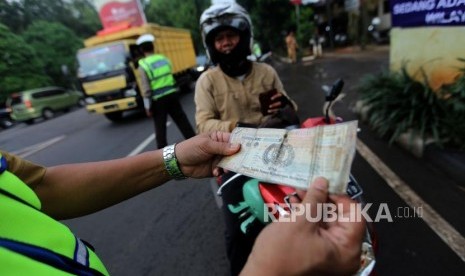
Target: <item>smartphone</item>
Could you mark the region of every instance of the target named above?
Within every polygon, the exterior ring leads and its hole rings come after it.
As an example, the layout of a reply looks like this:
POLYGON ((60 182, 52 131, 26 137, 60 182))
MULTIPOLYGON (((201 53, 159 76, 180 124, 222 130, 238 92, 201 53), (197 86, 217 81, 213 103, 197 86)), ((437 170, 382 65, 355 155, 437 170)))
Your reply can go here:
POLYGON ((279 92, 275 89, 273 89, 259 94, 259 98, 261 110, 261 113, 264 115, 268 115, 269 106, 274 103, 280 101, 281 101, 281 97, 277 98, 278 99, 271 100, 272 96, 273 96, 279 92))

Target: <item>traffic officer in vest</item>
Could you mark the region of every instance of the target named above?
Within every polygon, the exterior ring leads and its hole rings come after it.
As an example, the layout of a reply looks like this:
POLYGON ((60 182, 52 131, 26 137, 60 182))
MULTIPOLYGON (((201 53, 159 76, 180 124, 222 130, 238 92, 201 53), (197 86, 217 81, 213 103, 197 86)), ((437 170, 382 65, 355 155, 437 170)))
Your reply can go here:
MULTIPOLYGON (((182 179, 186 177, 199 178, 219 175, 221 171, 216 165, 222 156, 232 155, 239 151, 241 145, 228 143, 231 134, 222 132, 213 132, 209 134, 203 134, 163 149, 146 152, 135 156, 99 162, 60 165, 47 168, 0 150, 0 275, 109 275, 107 269, 90 246, 72 233, 69 228, 56 220, 75 218, 99 211, 159 186, 172 179, 182 179)), ((336 217, 342 212, 337 208, 335 221, 330 223, 307 221, 303 215, 292 223, 272 223, 264 229, 257 239, 241 275, 353 275, 360 265, 361 243, 365 227, 363 221, 348 222, 346 218, 359 216, 350 205, 356 203, 346 196, 334 197, 330 199, 344 211, 342 220, 336 217)), ((307 193, 300 193, 301 203, 315 206, 329 201, 328 192, 328 181, 319 177, 310 185, 307 193)), ((300 200, 294 197, 292 203, 298 204, 300 200)))
POLYGON ((137 39, 136 44, 139 46, 145 57, 139 60, 138 64, 141 78, 141 88, 144 98, 144 106, 148 117, 153 117, 155 128, 157 146, 159 149, 167 146, 167 136, 166 129, 167 115, 169 114, 176 124, 186 139, 193 137, 195 133, 178 99, 176 83, 172 73, 172 69, 171 62, 164 56, 160 54, 155 54, 154 47, 155 37, 150 34, 144 34, 137 39))

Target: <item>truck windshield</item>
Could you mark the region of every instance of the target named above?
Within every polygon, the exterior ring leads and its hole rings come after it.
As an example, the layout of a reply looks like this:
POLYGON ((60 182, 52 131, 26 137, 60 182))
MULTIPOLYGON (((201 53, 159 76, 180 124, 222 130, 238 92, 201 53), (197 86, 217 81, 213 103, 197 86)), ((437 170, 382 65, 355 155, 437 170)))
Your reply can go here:
POLYGON ((125 46, 121 43, 113 44, 95 47, 79 51, 77 55, 77 59, 79 64, 79 68, 78 73, 79 77, 82 78, 110 72, 121 69, 125 67, 126 53, 125 46))

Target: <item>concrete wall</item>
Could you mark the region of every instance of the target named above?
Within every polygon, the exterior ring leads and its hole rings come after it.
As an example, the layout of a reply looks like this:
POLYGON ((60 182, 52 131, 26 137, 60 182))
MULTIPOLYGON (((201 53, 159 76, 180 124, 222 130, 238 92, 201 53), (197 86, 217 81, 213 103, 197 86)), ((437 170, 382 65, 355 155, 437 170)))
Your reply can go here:
POLYGON ((421 81, 422 77, 419 68, 423 67, 427 75, 432 88, 437 90, 442 84, 453 82, 455 77, 459 75, 459 68, 465 67, 465 63, 457 60, 457 58, 465 58, 465 27, 462 26, 458 27, 429 27, 407 28, 392 28, 391 33, 390 69, 396 71, 400 69, 403 61, 408 61, 407 67, 410 74, 421 81))

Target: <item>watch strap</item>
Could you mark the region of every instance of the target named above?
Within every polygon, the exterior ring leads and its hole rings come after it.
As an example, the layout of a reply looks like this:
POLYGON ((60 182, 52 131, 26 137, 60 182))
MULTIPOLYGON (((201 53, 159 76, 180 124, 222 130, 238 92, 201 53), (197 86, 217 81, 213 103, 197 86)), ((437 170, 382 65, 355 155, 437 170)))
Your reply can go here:
POLYGON ((172 145, 170 145, 163 148, 163 158, 165 167, 169 175, 174 179, 178 180, 187 178, 182 172, 180 169, 178 161, 176 157, 175 150, 176 143, 172 145))

